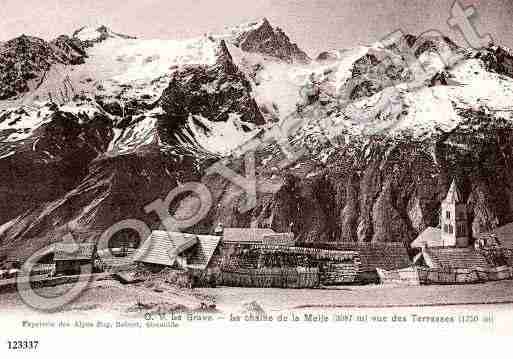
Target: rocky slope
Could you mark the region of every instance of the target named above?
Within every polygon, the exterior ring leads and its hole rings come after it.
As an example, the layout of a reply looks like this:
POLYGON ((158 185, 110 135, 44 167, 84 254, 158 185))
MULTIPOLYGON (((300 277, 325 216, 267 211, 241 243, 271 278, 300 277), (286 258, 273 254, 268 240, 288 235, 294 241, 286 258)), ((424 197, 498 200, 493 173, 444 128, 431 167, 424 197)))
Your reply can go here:
MULTIPOLYGON (((144 207, 184 182, 202 181, 210 190, 214 202, 207 216, 189 231, 207 232, 220 221, 226 226, 270 226, 279 231, 293 230, 301 241, 410 241, 427 226, 437 226, 440 203, 454 177, 462 183, 468 203, 474 234, 513 221, 513 194, 511 186, 513 83, 508 71, 509 57, 495 48, 476 51, 457 48, 449 39, 405 36, 391 43, 326 52, 314 62, 281 31, 264 20, 232 28, 225 33, 183 41, 138 39, 111 31, 107 27, 80 29, 72 37, 62 36, 51 42, 24 36, 0 45, 0 192, 0 257, 23 257, 58 238, 69 228, 92 236, 125 219, 140 219, 153 229, 161 226, 155 213, 146 213, 144 207), (248 207, 248 196, 240 186, 211 168, 218 160, 241 176, 248 175, 244 144, 252 140, 257 181, 257 201, 248 207), (446 50, 454 56, 448 65, 439 58, 446 50)), ((192 197, 181 197, 170 205, 170 212, 191 213, 197 204, 192 197)))
POLYGON ((83 62, 85 55, 83 48, 83 44, 78 40, 73 40, 66 36, 62 36, 53 41, 48 43, 41 39, 29 36, 23 35, 1 44, 0 45, 0 100, 5 100, 39 86, 41 82, 45 80, 44 75, 50 68, 53 64, 77 64, 83 62))

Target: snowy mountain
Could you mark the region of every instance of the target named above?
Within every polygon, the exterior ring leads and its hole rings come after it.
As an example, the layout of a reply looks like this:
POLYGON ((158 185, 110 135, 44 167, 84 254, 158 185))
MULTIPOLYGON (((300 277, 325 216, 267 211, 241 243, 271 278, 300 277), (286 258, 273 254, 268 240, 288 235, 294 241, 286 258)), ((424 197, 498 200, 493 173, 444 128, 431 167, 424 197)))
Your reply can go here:
MULTIPOLYGON (((281 30, 263 20, 228 28, 225 32, 187 40, 147 40, 117 33, 107 27, 81 28, 70 36, 63 35, 50 42, 26 35, 0 44, 0 189, 4 199, 0 204, 0 257, 22 257, 61 236, 69 227, 93 236, 120 220, 138 218, 154 228, 160 227, 157 216, 145 212, 144 207, 182 183, 201 180, 212 192, 213 206, 205 219, 189 231, 205 232, 221 221, 227 226, 271 226, 278 231, 293 230, 301 241, 331 240, 350 241, 411 241, 424 227, 437 225, 440 202, 454 176, 463 182, 475 233, 513 220, 513 193, 511 180, 512 148, 513 58, 505 48, 494 45, 479 51, 458 48, 449 38, 406 35, 388 42, 342 50, 328 50, 312 60, 281 30), (254 139, 264 139, 255 150, 255 164, 258 181, 272 183, 278 192, 258 194, 256 207, 244 211, 245 195, 238 185, 206 169, 220 159, 235 172, 244 174, 243 145, 254 139), (298 154, 294 160, 284 161, 293 153, 298 154)), ((189 211, 195 203, 187 196, 169 210, 189 211)))
POLYGON ((278 27, 274 28, 265 17, 260 20, 227 28, 225 34, 211 35, 215 38, 222 39, 248 53, 255 53, 282 60, 289 63, 299 62, 306 64, 310 62, 309 56, 297 46, 297 44, 291 42, 289 37, 278 27))

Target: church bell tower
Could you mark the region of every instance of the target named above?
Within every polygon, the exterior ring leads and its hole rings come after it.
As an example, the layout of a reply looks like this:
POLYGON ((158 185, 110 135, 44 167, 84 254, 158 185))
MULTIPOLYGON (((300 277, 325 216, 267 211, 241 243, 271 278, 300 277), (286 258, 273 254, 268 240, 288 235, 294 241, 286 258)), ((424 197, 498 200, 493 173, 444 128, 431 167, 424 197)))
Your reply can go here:
POLYGON ((442 245, 445 247, 467 247, 469 244, 469 239, 468 218, 466 205, 460 192, 455 180, 454 179, 446 197, 442 203, 441 208, 441 227, 442 245))

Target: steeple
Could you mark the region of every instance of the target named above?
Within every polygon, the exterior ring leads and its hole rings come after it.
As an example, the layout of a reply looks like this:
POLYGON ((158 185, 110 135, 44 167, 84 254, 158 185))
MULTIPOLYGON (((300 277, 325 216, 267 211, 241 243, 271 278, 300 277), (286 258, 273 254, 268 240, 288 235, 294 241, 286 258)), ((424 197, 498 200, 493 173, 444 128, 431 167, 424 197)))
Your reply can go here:
POLYGON ((447 196, 445 200, 454 203, 462 203, 463 201, 463 197, 460 191, 455 179, 453 179, 449 190, 447 196))
POLYGON ((464 247, 468 246, 469 240, 469 227, 466 203, 464 202, 463 197, 459 189, 455 180, 453 180, 446 197, 442 203, 441 208, 441 230, 442 242, 444 247, 464 247))

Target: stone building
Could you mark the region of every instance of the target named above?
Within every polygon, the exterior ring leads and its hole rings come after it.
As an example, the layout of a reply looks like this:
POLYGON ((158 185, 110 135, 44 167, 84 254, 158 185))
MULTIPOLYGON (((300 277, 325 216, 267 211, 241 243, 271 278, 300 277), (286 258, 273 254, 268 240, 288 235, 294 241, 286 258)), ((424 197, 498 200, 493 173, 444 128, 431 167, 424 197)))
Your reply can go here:
POLYGON ((428 227, 412 242, 411 247, 419 249, 427 247, 452 247, 465 248, 469 246, 471 235, 469 228, 469 222, 466 203, 463 199, 463 196, 455 181, 453 181, 445 199, 441 202, 440 224, 440 228, 428 227))

